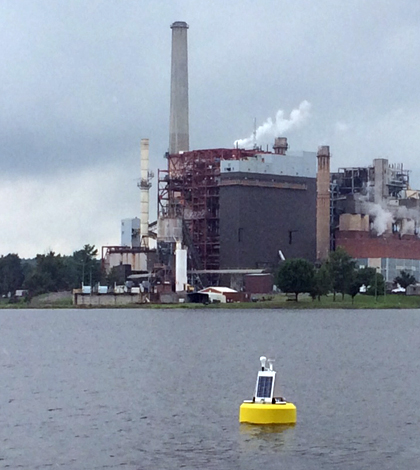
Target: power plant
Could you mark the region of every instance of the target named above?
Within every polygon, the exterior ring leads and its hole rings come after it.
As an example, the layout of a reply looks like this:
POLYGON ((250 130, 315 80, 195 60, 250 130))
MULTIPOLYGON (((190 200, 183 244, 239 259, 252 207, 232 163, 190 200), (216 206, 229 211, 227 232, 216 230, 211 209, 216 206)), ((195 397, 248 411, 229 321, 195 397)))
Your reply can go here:
POLYGON ((239 140, 233 148, 189 149, 188 60, 187 23, 178 20, 171 25, 172 35, 169 136, 166 168, 157 170, 158 221, 149 223, 149 192, 153 175, 149 170, 149 140, 142 139, 140 156, 140 219, 123 219, 121 246, 102 247, 102 257, 105 269, 109 272, 111 268, 123 270, 128 280, 147 286, 147 291, 162 297, 210 286, 228 286, 239 291, 255 290, 257 279, 271 279, 282 259, 304 258, 321 264, 336 247, 342 247, 362 265, 376 267, 389 282, 404 269, 418 277, 420 269, 420 193, 409 188, 409 172, 401 165, 390 165, 386 159, 375 159, 370 167, 340 168, 336 173, 330 170, 330 147, 322 146, 313 152, 289 150, 287 138, 281 135, 274 138, 271 150, 258 147, 255 141, 252 149, 243 148, 239 140))
POLYGON ((357 259, 359 265, 373 267, 382 273, 386 281, 392 282, 402 269, 407 271, 419 280, 420 268, 420 198, 419 191, 410 189, 409 180, 409 171, 404 169, 403 164, 389 164, 388 159, 374 159, 372 165, 365 167, 341 168, 336 172, 331 174, 331 245, 333 250, 339 246, 343 248, 353 257, 357 259))

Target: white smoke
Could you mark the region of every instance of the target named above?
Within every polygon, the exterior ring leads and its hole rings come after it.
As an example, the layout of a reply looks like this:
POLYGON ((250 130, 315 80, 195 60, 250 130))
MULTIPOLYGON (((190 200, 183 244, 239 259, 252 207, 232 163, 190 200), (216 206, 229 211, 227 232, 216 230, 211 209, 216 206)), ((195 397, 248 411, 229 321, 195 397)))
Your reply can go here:
POLYGON ((379 204, 377 204, 370 202, 362 202, 363 211, 367 213, 373 218, 372 228, 376 231, 378 236, 382 235, 385 231, 392 231, 392 224, 396 223, 396 230, 402 235, 406 234, 411 235, 416 234, 416 226, 419 222, 419 214, 417 210, 410 209, 404 206, 400 206, 392 210, 389 207, 385 208, 379 204))
POLYGON ((414 235, 416 226, 415 221, 411 219, 403 219, 402 224, 401 231, 401 235, 406 235, 404 234, 410 235, 414 235))
POLYGON ((413 218, 412 210, 409 209, 405 206, 398 206, 396 210, 396 217, 400 219, 413 218))
POLYGON ((256 144, 266 143, 274 138, 282 136, 286 132, 294 128, 301 126, 308 118, 310 114, 311 104, 305 100, 300 103, 299 107, 291 111, 289 118, 284 118, 284 110, 279 110, 276 114, 275 121, 270 117, 260 126, 256 129, 254 141, 254 133, 247 138, 237 140, 234 142, 234 146, 240 148, 252 148, 256 144))
MULTIPOLYGON (((401 206, 393 204, 389 205, 385 202, 381 205, 369 201, 369 195, 355 194, 355 200, 360 203, 359 209, 363 214, 368 214, 373 218, 372 227, 376 232, 379 237, 386 231, 392 232, 396 231, 401 235, 417 235, 420 239, 420 210, 416 207, 409 207, 402 205, 401 206)), ((370 192, 370 188, 368 188, 368 193, 370 192)))
POLYGON ((420 221, 420 213, 418 209, 416 208, 409 208, 405 206, 399 206, 396 210, 395 214, 397 219, 411 219, 417 223, 419 223, 420 221))
POLYGON ((382 235, 386 231, 392 230, 392 224, 395 220, 394 216, 391 212, 386 209, 384 209, 381 205, 367 202, 364 206, 368 213, 370 215, 374 218, 373 223, 373 229, 377 232, 378 236, 382 235))

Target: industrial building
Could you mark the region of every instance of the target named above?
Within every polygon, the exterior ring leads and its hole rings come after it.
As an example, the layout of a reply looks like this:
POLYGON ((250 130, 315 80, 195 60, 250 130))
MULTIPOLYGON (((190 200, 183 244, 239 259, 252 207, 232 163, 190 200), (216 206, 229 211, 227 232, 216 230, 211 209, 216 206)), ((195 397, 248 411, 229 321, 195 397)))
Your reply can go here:
POLYGON ((130 247, 140 247, 141 242, 140 231, 140 219, 136 217, 132 219, 123 219, 121 222, 121 246, 130 247))
MULTIPOLYGON (((220 268, 241 268, 267 268, 271 271, 277 268, 281 259, 280 251, 285 258, 303 257, 315 262, 316 256, 316 168, 317 156, 315 152, 283 152, 269 154, 254 152, 254 155, 234 161, 222 161, 220 176, 220 218, 219 222, 220 232, 220 268), (301 208, 305 208, 304 215, 301 208)), ((286 138, 277 139, 274 148, 278 151, 277 143, 281 141, 287 146, 286 138)))
POLYGON ((409 183, 409 171, 404 169, 403 164, 390 164, 387 159, 374 159, 371 166, 363 167, 341 168, 336 172, 331 174, 331 248, 342 247, 354 258, 358 260, 359 265, 373 267, 382 273, 386 281, 391 282, 404 270, 412 274, 420 280, 420 203, 419 192, 411 189, 409 183))
POLYGON ((149 142, 143 138, 141 145, 141 179, 139 185, 141 192, 140 219, 125 219, 122 223, 121 246, 103 247, 104 266, 109 271, 112 267, 128 265, 135 274, 148 273, 152 284, 169 284, 173 290, 184 291, 187 283, 200 287, 221 283, 241 289, 250 284, 253 276, 262 276, 274 272, 281 260, 287 258, 302 257, 310 260, 323 259, 328 255, 330 236, 329 147, 320 147, 318 152, 290 151, 286 137, 276 137, 272 151, 260 149, 226 148, 190 150, 189 145, 187 23, 178 21, 171 24, 172 38, 169 146, 167 156, 167 167, 158 172, 158 218, 155 231, 149 224, 149 192, 151 177, 148 167, 149 142))
POLYGON ((275 269, 282 257, 302 257, 316 261, 316 171, 317 154, 313 152, 287 152, 287 139, 280 138, 275 141, 274 152, 264 152, 260 150, 228 149, 214 149, 183 152, 168 156, 168 170, 159 171, 159 199, 161 220, 182 220, 176 226, 182 225, 182 237, 190 255, 190 269, 210 272, 219 270, 252 269, 275 269), (303 206, 306 212, 299 216, 303 206))
POLYGON ((274 271, 283 258, 302 257, 314 261, 318 258, 323 259, 328 255, 330 206, 329 183, 329 147, 321 147, 318 152, 289 151, 286 137, 276 137, 272 151, 260 149, 224 148, 189 150, 187 23, 175 22, 172 26, 171 96, 169 140, 166 169, 158 170, 158 254, 161 264, 169 267, 169 271, 176 272, 175 243, 181 244, 188 254, 189 282, 195 286, 222 283, 243 287, 243 276, 274 271), (317 161, 322 163, 321 180, 317 174, 317 161), (322 204, 317 202, 317 192, 321 195, 322 204))
POLYGON ((420 206, 419 193, 410 189, 408 171, 401 165, 390 165, 386 159, 377 159, 368 167, 346 168, 330 173, 330 151, 328 146, 319 147, 317 152, 291 151, 286 138, 281 135, 274 139, 272 151, 260 148, 246 149, 240 147, 190 150, 189 128, 187 23, 178 21, 171 25, 172 39, 169 143, 166 168, 158 170, 158 221, 149 224, 149 192, 152 175, 149 170, 149 140, 142 139, 140 158, 140 218, 123 220, 121 247, 102 247, 105 268, 128 265, 135 276, 147 276, 147 281, 157 292, 184 291, 188 285, 198 288, 214 285, 223 285, 239 289, 252 288, 251 276, 264 276, 274 273, 282 259, 301 257, 319 263, 326 259, 330 251, 341 246, 362 265, 375 267, 381 271, 387 281, 392 281, 403 268, 419 278, 420 266, 420 206))
POLYGON ((118 268, 123 273, 125 277, 133 275, 148 275, 153 269, 156 262, 156 223, 149 224, 149 192, 151 185, 151 181, 154 176, 153 172, 149 171, 149 139, 142 139, 140 146, 140 173, 141 177, 138 183, 140 191, 140 218, 123 219, 121 222, 121 245, 111 246, 103 246, 101 256, 103 269, 108 273, 114 268, 118 268))

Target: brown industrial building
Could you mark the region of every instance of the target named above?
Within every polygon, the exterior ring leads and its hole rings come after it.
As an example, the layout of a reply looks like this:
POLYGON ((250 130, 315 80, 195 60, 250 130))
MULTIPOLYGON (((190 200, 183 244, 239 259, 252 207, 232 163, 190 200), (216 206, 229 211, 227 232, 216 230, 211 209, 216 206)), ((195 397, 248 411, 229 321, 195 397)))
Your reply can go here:
POLYGON ((389 164, 388 159, 374 159, 371 166, 363 167, 340 168, 337 172, 331 174, 331 240, 332 248, 341 247, 357 260, 359 265, 373 267, 383 274, 386 281, 391 282, 404 270, 412 274, 419 280, 420 272, 420 240, 419 236, 420 220, 420 205, 419 192, 411 189, 409 183, 409 171, 404 169, 403 164, 389 164))

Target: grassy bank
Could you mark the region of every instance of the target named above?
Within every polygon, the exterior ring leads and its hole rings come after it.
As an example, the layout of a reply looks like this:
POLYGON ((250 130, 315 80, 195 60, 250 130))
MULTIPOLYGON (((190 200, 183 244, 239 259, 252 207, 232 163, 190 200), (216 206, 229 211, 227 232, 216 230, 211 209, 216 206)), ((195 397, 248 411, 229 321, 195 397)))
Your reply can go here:
MULTIPOLYGON (((137 308, 160 309, 164 308, 169 309, 173 308, 194 309, 200 308, 213 309, 223 308, 232 309, 415 309, 420 308, 420 297, 397 294, 376 297, 365 295, 357 295, 353 302, 350 296, 345 296, 337 295, 335 302, 332 295, 321 297, 320 301, 311 299, 309 295, 301 294, 297 302, 289 300, 287 296, 282 294, 270 296, 260 296, 259 300, 255 302, 219 304, 211 304, 207 305, 199 304, 142 304, 111 307, 87 307, 90 308, 137 308)), ((7 309, 32 308, 37 309, 53 308, 57 309, 62 308, 81 308, 79 307, 73 307, 71 293, 57 293, 53 294, 46 294, 33 298, 29 303, 23 300, 12 303, 7 299, 0 300, 0 308, 7 309)))
POLYGON ((51 308, 72 308, 72 296, 71 292, 59 292, 57 293, 49 293, 40 295, 32 298, 30 301, 22 298, 20 299, 0 299, 0 309, 13 309, 32 308, 36 309, 51 308))
POLYGON ((420 308, 420 297, 415 296, 395 295, 396 294, 376 297, 365 295, 359 295, 355 297, 353 303, 350 296, 346 295, 343 297, 337 294, 335 302, 332 295, 321 297, 321 301, 315 300, 314 302, 309 295, 300 295, 297 302, 288 300, 287 296, 283 294, 269 296, 262 297, 256 302, 217 304, 202 305, 204 304, 172 304, 168 305, 156 304, 150 304, 141 306, 145 308, 181 308, 192 309, 197 308, 216 309, 220 308, 235 309, 413 309, 420 308))
POLYGON ((282 295, 276 295, 270 300, 253 303, 249 305, 252 308, 280 308, 317 309, 407 309, 420 308, 420 297, 415 296, 395 295, 396 294, 376 297, 365 295, 358 295, 352 300, 350 296, 344 295, 344 299, 341 294, 336 296, 336 300, 334 301, 333 295, 324 296, 319 300, 314 300, 308 295, 301 295, 297 302, 288 300, 286 296, 282 295))

